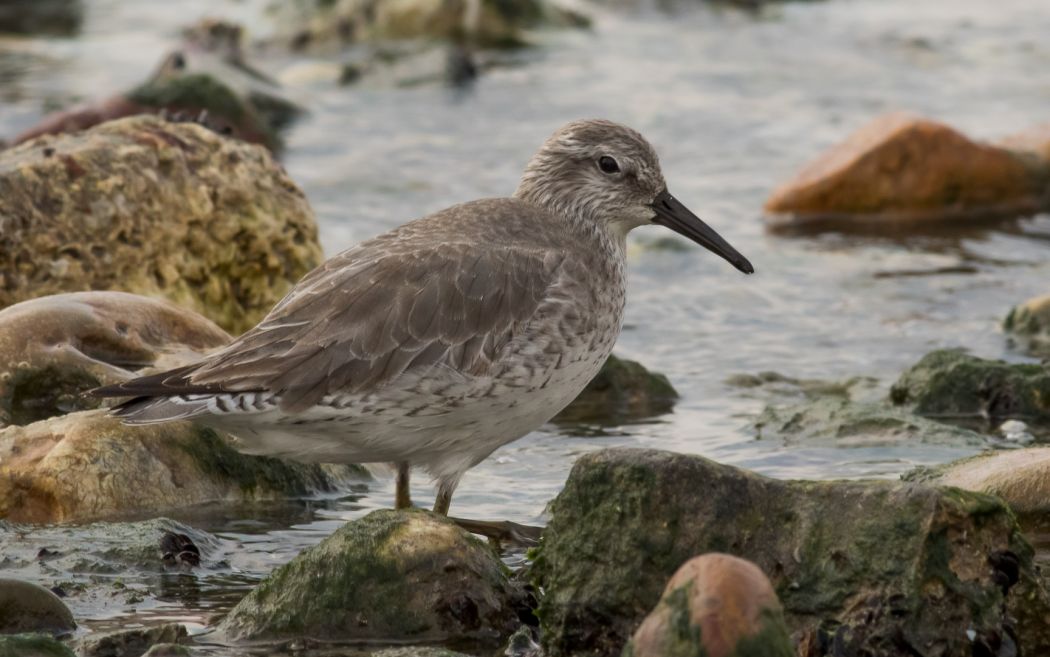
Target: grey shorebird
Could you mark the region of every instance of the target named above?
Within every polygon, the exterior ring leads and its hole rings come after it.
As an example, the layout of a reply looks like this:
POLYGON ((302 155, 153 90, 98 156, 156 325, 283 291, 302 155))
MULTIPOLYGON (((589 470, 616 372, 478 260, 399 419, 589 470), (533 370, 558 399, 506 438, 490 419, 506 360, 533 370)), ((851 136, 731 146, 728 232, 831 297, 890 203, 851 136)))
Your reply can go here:
POLYGON ((434 511, 445 515, 460 477, 498 448, 545 424, 581 392, 608 357, 621 330, 626 290, 625 240, 630 229, 654 223, 664 225, 714 252, 745 273, 753 273, 753 265, 667 191, 655 151, 637 131, 602 119, 570 122, 550 137, 530 160, 514 196, 460 204, 399 227, 338 254, 304 277, 258 324, 224 348, 197 363, 96 390, 95 395, 131 397, 111 410, 127 424, 148 424, 188 419, 232 433, 240 451, 312 462, 397 464, 396 508, 409 507, 409 468, 422 467, 437 483, 434 511))

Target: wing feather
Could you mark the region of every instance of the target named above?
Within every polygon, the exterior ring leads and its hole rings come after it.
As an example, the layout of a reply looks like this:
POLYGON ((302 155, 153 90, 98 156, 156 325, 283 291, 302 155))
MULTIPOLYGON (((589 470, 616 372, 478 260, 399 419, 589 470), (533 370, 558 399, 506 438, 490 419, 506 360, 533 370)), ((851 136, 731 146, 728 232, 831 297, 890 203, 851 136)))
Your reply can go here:
POLYGON ((310 407, 326 395, 338 392, 364 393, 382 387, 408 373, 423 373, 441 364, 466 375, 484 375, 510 339, 521 331, 557 282, 564 254, 509 245, 448 242, 424 248, 354 248, 335 257, 304 278, 256 327, 198 365, 127 382, 104 392, 122 395, 173 395, 206 392, 268 391, 280 395, 282 408, 293 413, 310 407))

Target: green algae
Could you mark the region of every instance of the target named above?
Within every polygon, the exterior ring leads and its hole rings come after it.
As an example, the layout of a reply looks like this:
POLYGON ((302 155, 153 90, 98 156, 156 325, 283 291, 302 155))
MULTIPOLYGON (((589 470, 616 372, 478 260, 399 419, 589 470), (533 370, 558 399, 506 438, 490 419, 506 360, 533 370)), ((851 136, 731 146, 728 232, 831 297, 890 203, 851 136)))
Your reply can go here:
POLYGON ((64 644, 46 635, 34 634, 19 634, 15 635, 0 635, 0 657, 74 657, 74 653, 64 644))
POLYGON ((223 623, 223 630, 236 639, 266 640, 308 636, 323 639, 436 641, 451 637, 492 643, 509 635, 517 626, 517 617, 510 604, 512 589, 505 567, 486 545, 457 527, 449 520, 421 511, 398 512, 383 509, 343 526, 325 541, 305 551, 273 573, 235 607, 223 623))
POLYGON ((896 405, 908 405, 918 414, 931 417, 952 419, 979 418, 1003 419, 1014 418, 1043 421, 1050 419, 1050 368, 1037 364, 1017 364, 979 358, 958 350, 938 350, 928 354, 899 378, 890 390, 890 400, 896 405))

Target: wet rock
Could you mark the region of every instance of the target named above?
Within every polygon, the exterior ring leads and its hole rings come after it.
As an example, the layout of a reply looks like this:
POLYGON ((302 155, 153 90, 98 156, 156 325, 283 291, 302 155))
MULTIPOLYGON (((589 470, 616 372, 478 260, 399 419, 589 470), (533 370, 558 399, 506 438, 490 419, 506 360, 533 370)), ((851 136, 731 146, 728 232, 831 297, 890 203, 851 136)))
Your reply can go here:
POLYGON ((1050 123, 1046 123, 1029 128, 999 140, 996 144, 1015 152, 1028 153, 1046 162, 1050 162, 1050 123))
POLYGON ((79 30, 83 17, 83 8, 81 0, 6 0, 0 3, 0 33, 70 35, 79 30))
POLYGON ((773 193, 765 205, 771 229, 811 229, 887 228, 949 220, 981 219, 1020 216, 1050 207, 1050 169, 1046 163, 1033 155, 973 141, 944 124, 905 114, 891 114, 877 118, 804 168, 795 178, 773 193))
POLYGON ((994 497, 960 490, 879 481, 835 482, 782 481, 770 479, 697 457, 652 450, 609 449, 579 458, 564 489, 550 506, 551 519, 533 565, 537 586, 544 591, 537 614, 544 632, 544 646, 551 657, 574 654, 615 655, 660 597, 664 582, 693 555, 714 551, 727 552, 754 562, 768 575, 784 609, 786 622, 803 646, 817 647, 803 655, 825 655, 830 644, 841 657, 994 654, 1016 634, 1021 655, 1050 651, 1050 598, 1035 573, 1032 548, 1025 542, 1010 510, 994 497))
POLYGON ((894 408, 882 403, 855 402, 847 398, 827 396, 787 405, 772 404, 767 406, 755 421, 757 438, 767 440, 780 440, 784 445, 815 444, 832 445, 840 447, 869 447, 899 444, 968 445, 981 446, 988 443, 988 438, 972 430, 927 419, 901 408, 894 408))
POLYGON ((0 517, 16 522, 36 522, 80 521, 118 514, 151 513, 213 501, 251 501, 298 496, 333 490, 363 475, 364 470, 357 466, 324 466, 303 464, 240 454, 219 433, 186 422, 134 427, 124 425, 101 410, 85 411, 0 430, 0 517))
POLYGON ((436 40, 485 47, 513 47, 525 44, 523 30, 540 27, 583 27, 590 22, 581 14, 560 7, 546 0, 455 0, 451 1, 437 0, 304 0, 299 2, 274 4, 276 21, 284 35, 282 39, 293 50, 316 49, 330 49, 357 43, 407 39, 436 40))
POLYGON ((897 405, 909 405, 917 414, 937 418, 949 418, 956 421, 967 418, 989 420, 995 422, 1010 418, 1041 421, 1050 420, 1050 367, 1038 364, 1016 364, 978 358, 959 350, 938 350, 928 354, 903 374, 891 388, 890 399, 897 405))
POLYGON ((349 523, 314 548, 308 549, 275 571, 236 606, 222 623, 222 629, 235 640, 310 638, 324 640, 385 641, 439 641, 451 638, 494 644, 509 635, 519 624, 512 602, 514 592, 504 566, 486 545, 448 520, 422 511, 400 512, 382 509, 349 523))
POLYGON ((72 614, 60 598, 50 591, 34 583, 15 579, 0 578, 0 634, 41 633, 56 635, 70 634, 76 627, 72 614))
POLYGON ((781 607, 770 582, 758 567, 745 560, 728 555, 714 553, 696 557, 686 562, 670 579, 658 604, 637 629, 624 652, 627 657, 747 657, 754 654, 769 657, 795 657, 795 652, 784 623, 781 607))
POLYGON ((46 635, 34 634, 19 634, 6 636, 0 635, 0 657, 75 657, 73 652, 64 644, 46 635))
POLYGON ((1050 355, 1050 294, 1044 296, 1033 298, 1011 309, 1004 321, 1003 326, 1004 330, 1011 334, 1013 338, 1021 342, 1026 350, 1036 355, 1050 355))
POLYGON ((170 123, 154 117, 135 117, 106 123, 81 133, 41 138, 0 153, 0 307, 47 294, 90 289, 116 289, 167 298, 202 314, 235 334, 255 325, 295 282, 322 260, 313 213, 302 193, 266 150, 224 138, 198 125, 170 123))
POLYGON ((76 651, 78 657, 139 657, 158 644, 176 644, 188 635, 185 627, 175 622, 163 625, 146 628, 137 628, 89 635, 80 641, 76 651))
POLYGON ((187 647, 182 645, 171 643, 162 643, 153 646, 143 654, 143 657, 191 657, 191 653, 187 647))
POLYGON ((372 653, 371 657, 470 657, 462 653, 443 648, 430 646, 412 646, 414 647, 388 648, 372 653))
POLYGON ((1024 449, 991 451, 935 467, 922 467, 907 473, 903 479, 991 494, 1003 499, 1018 515, 1043 514, 1050 512, 1050 447, 1030 447, 1024 449))
POLYGON ((95 387, 125 381, 143 369, 153 367, 169 368, 197 359, 204 353, 227 343, 231 338, 210 320, 167 301, 119 292, 81 292, 47 296, 19 303, 0 311, 0 427, 10 424, 22 425, 70 412, 98 407, 102 401, 82 394, 95 387))
POLYGON ((218 43, 223 37, 218 27, 212 41, 206 41, 204 35, 196 31, 192 33, 195 40, 184 49, 169 53, 146 82, 126 92, 52 113, 13 138, 12 146, 41 136, 78 132, 115 119, 147 114, 160 115, 181 120, 196 120, 218 133, 265 146, 272 151, 279 152, 283 145, 279 132, 301 114, 301 109, 281 96, 276 83, 244 63, 238 40, 232 45, 218 43), (203 50, 214 47, 218 52, 203 50), (223 49, 233 47, 232 53, 223 49))
POLYGON ((553 419, 555 423, 565 426, 592 424, 611 426, 645 419, 671 412, 679 396, 665 375, 649 371, 640 363, 612 355, 602 367, 598 374, 575 400, 553 419))
POLYGON ((754 422, 756 437, 762 440, 777 440, 786 445, 814 445, 844 447, 870 447, 906 443, 915 443, 958 446, 965 445, 982 446, 988 444, 990 438, 963 427, 936 422, 890 404, 884 398, 885 393, 874 379, 859 377, 841 381, 799 379, 772 372, 763 372, 756 375, 738 375, 728 378, 727 384, 764 396, 771 395, 778 399, 766 405, 754 422))

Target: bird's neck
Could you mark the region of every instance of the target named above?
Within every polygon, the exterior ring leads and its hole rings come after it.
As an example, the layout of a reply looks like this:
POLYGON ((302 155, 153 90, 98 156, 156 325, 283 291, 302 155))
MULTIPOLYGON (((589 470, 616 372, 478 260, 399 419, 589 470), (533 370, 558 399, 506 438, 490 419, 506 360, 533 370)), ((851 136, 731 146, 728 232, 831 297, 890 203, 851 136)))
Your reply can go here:
POLYGON ((518 199, 540 207, 560 219, 573 237, 597 248, 613 257, 625 257, 627 229, 619 230, 619 224, 611 223, 598 216, 599 208, 585 202, 572 200, 580 195, 551 193, 548 188, 532 185, 530 179, 525 177, 514 194, 518 199))

